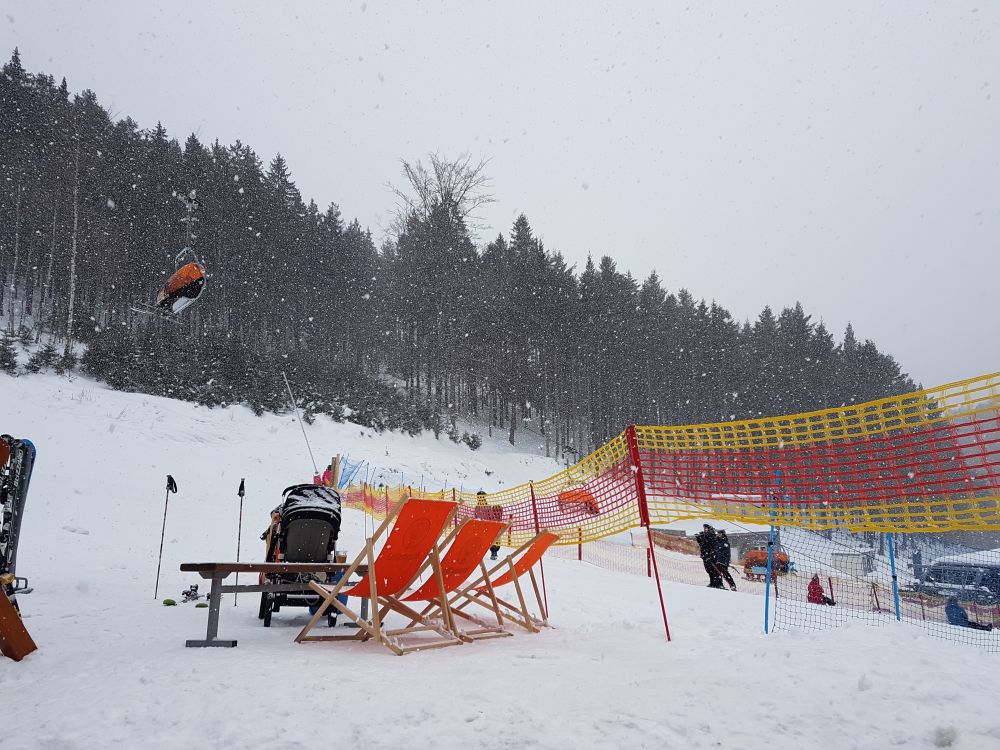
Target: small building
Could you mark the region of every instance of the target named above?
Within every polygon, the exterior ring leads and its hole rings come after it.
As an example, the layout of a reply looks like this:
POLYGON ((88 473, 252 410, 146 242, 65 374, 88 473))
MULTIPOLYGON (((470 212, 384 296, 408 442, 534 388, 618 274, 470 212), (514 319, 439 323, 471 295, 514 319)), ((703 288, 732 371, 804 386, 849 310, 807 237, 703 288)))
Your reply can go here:
POLYGON ((654 545, 673 551, 691 555, 699 555, 699 548, 697 542, 691 537, 687 536, 684 530, 658 528, 652 528, 651 533, 654 545))
MULTIPOLYGON (((699 547, 694 537, 701 529, 702 521, 686 521, 674 524, 667 528, 651 528, 653 541, 656 546, 685 554, 699 555, 699 547)), ((743 560, 747 552, 756 547, 766 547, 769 540, 770 532, 766 527, 755 529, 724 522, 712 521, 714 527, 725 529, 730 542, 733 563, 743 560)), ((775 528, 775 543, 780 544, 779 530, 775 528)))
POLYGON ((831 552, 831 563, 834 568, 850 576, 857 578, 863 578, 875 570, 873 551, 831 552))

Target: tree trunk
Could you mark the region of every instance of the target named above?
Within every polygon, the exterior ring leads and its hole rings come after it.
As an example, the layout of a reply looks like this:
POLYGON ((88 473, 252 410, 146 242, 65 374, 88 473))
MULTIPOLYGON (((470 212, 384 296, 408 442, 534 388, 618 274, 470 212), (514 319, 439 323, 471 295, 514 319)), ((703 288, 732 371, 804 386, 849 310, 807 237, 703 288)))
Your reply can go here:
POLYGON ((80 146, 79 139, 77 139, 75 158, 75 168, 73 202, 73 227, 71 247, 71 255, 69 271, 69 296, 65 354, 69 355, 71 349, 74 319, 74 310, 76 286, 76 262, 78 242, 79 196, 79 166, 80 146))
POLYGON ((14 249, 12 269, 10 283, 10 294, 8 327, 12 333, 14 329, 14 310, 16 295, 17 277, 17 273, 19 261, 20 239, 20 229, 21 211, 23 199, 23 190, 22 185, 23 175, 19 174, 16 191, 14 230, 14 249))

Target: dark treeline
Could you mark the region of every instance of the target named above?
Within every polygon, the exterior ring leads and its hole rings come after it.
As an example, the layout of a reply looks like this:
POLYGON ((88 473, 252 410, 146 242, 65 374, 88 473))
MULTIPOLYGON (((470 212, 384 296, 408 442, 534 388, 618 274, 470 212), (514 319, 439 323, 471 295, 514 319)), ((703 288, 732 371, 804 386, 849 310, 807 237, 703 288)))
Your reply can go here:
POLYGON ((579 456, 630 423, 699 423, 787 413, 857 402, 914 389, 894 360, 848 330, 840 343, 797 304, 776 314, 766 307, 755 322, 737 322, 721 305, 698 300, 684 289, 670 294, 655 273, 641 283, 606 256, 578 270, 544 247, 523 215, 508 232, 477 248, 468 224, 470 212, 484 200, 482 164, 433 158, 429 166, 404 164, 407 187, 394 238, 378 247, 357 220, 345 221, 335 203, 324 209, 301 197, 280 154, 266 167, 249 145, 172 140, 162 125, 144 131, 130 117, 114 121, 90 90, 71 96, 65 80, 25 72, 16 51, 0 77, 0 303, 11 335, 47 343, 50 360, 75 340, 90 345, 84 368, 116 386, 218 404, 244 402, 261 412, 287 405, 280 373, 286 370, 306 402, 307 412, 352 418, 382 428, 448 430, 457 415, 473 415, 515 439, 521 429, 543 435, 548 450, 559 457, 579 456), (149 301, 171 272, 185 239, 179 195, 193 190, 203 204, 195 247, 210 274, 206 294, 175 326, 141 316, 131 306, 149 301))

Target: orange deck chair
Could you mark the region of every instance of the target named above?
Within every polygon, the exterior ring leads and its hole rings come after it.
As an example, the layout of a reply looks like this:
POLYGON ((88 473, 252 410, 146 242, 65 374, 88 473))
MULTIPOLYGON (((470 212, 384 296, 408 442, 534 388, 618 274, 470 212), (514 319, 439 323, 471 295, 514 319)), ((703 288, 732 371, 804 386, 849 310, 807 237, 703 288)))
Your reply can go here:
MULTIPOLYGON (((355 560, 338 583, 332 586, 311 582, 309 586, 323 597, 323 601, 310 621, 295 638, 296 642, 375 639, 398 655, 423 648, 457 645, 463 641, 442 628, 434 628, 442 640, 431 644, 404 645, 382 627, 380 611, 388 602, 387 597, 397 597, 403 594, 424 568, 429 557, 436 578, 440 583, 440 567, 437 555, 437 541, 459 507, 456 503, 437 500, 410 499, 397 504, 366 544, 365 549, 355 560), (359 631, 349 636, 308 636, 309 632, 332 605, 358 625, 359 631), (370 598, 371 624, 337 599, 338 595, 370 598), (367 561, 368 570, 364 577, 349 589, 345 584, 358 567, 367 561), (377 557, 374 552, 374 545, 394 520, 394 525, 377 557)), ((442 602, 448 603, 442 588, 442 602)))
POLYGON ((508 555, 504 560, 482 575, 471 585, 458 590, 449 601, 452 614, 473 619, 462 610, 472 602, 490 610, 494 602, 503 606, 498 612, 505 618, 532 632, 539 632, 539 626, 548 626, 548 615, 533 569, 544 553, 560 537, 552 532, 542 531, 531 540, 508 555), (540 617, 535 617, 530 613, 519 580, 526 572, 531 581, 540 617), (509 603, 496 596, 494 590, 510 583, 514 583, 518 604, 509 603), (493 579, 493 574, 505 568, 508 569, 493 579))
POLYGON ((410 626, 391 632, 402 634, 419 624, 428 627, 433 619, 440 619, 449 632, 465 641, 513 635, 504 626, 498 602, 489 583, 486 566, 483 561, 489 549, 497 538, 507 529, 508 524, 499 521, 468 519, 444 541, 452 541, 451 545, 441 561, 442 585, 445 596, 441 597, 441 589, 434 578, 429 579, 415 591, 400 598, 387 597, 387 606, 410 618, 410 626), (485 625, 481 623, 475 630, 461 630, 455 624, 447 598, 469 579, 478 566, 486 582, 484 597, 487 606, 493 610, 496 620, 496 625, 485 625), (429 605, 420 614, 407 605, 412 602, 425 602, 429 605))

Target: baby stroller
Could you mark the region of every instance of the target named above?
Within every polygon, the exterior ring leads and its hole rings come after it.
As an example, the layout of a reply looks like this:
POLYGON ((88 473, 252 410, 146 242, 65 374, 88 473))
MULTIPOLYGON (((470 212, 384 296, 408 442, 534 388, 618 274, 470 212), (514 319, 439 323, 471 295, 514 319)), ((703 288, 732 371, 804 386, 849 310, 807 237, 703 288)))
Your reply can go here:
MULTIPOLYGON (((341 523, 341 503, 339 495, 332 489, 312 484, 299 484, 284 489, 282 504, 272 512, 272 524, 262 537, 267 543, 266 561, 271 562, 308 562, 315 563, 326 562, 335 549, 341 523)), ((319 604, 319 597, 310 590, 299 592, 262 592, 259 615, 265 627, 269 627, 272 613, 280 611, 281 606, 311 607, 319 604)), ((313 580, 323 583, 328 582, 326 574, 292 574, 261 574, 261 583, 304 583, 313 580)), ((328 623, 331 627, 336 621, 336 613, 328 615, 328 623)))

